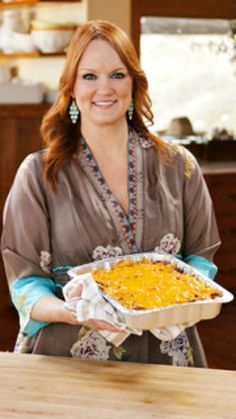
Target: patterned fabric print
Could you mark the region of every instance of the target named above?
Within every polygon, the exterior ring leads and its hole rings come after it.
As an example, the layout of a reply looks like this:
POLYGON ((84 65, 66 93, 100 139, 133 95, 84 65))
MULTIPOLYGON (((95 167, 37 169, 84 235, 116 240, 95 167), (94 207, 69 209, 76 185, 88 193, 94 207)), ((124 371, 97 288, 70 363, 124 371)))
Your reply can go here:
POLYGON ((172 234, 174 233, 168 233, 163 236, 160 242, 160 245, 155 248, 154 250, 157 252, 162 252, 170 254, 174 256, 177 254, 181 247, 181 244, 179 239, 172 234))
POLYGON ((187 335, 185 331, 181 332, 176 338, 170 341, 165 341, 161 342, 160 346, 160 350, 164 355, 164 353, 168 354, 168 356, 172 357, 172 365, 179 366, 194 366, 193 358, 192 353, 192 349, 189 343, 189 341, 187 335))
MULTIPOLYGON (((136 244, 132 227, 123 210, 114 196, 108 187, 103 177, 91 152, 84 139, 81 137, 81 149, 86 162, 91 172, 101 188, 104 201, 109 200, 115 213, 122 230, 124 236, 129 248, 129 252, 133 253, 137 253, 139 249, 136 244)), ((134 188, 134 184, 136 184, 134 165, 134 157, 135 139, 130 131, 129 140, 129 147, 128 151, 129 155, 129 185, 130 207, 130 211, 132 214, 132 223, 137 218, 135 213, 136 209, 135 195, 134 188)))
POLYGON ((191 153, 185 148, 182 146, 178 145, 174 144, 176 145, 172 145, 172 148, 178 155, 179 153, 184 154, 185 158, 185 171, 184 173, 186 177, 190 178, 191 176, 192 171, 195 166, 195 159, 191 153))
POLYGON ((30 318, 31 308, 30 306, 26 304, 27 300, 27 296, 25 295, 23 295, 19 292, 15 291, 14 296, 14 303, 17 308, 17 309, 20 314, 20 326, 22 330, 23 330, 27 323, 29 322, 30 318))
POLYGON ((108 360, 110 351, 112 350, 117 359, 122 359, 122 354, 126 351, 121 347, 113 347, 113 345, 107 342, 105 338, 101 336, 101 334, 96 330, 85 327, 81 327, 78 337, 78 340, 75 342, 70 351, 72 357, 78 357, 82 359, 108 360))
POLYGON ((129 189, 129 220, 131 227, 133 230, 135 233, 137 215, 136 211, 137 205, 136 184, 136 178, 135 180, 136 170, 135 151, 134 136, 132 136, 129 141, 128 146, 128 165, 129 171, 128 175, 129 189))
POLYGON ((49 273, 51 272, 51 269, 52 257, 50 253, 46 251, 42 250, 41 249, 40 256, 40 266, 44 272, 49 273))
POLYGON ((136 135, 134 147, 135 149, 135 155, 134 159, 135 163, 135 189, 136 203, 135 201, 136 209, 136 220, 133 229, 135 236, 137 246, 141 252, 142 247, 144 228, 144 194, 143 163, 143 154, 142 145, 140 148, 140 138, 136 135))
POLYGON ((191 177, 191 174, 193 169, 195 165, 195 160, 193 156, 188 150, 183 147, 183 151, 185 156, 185 176, 189 178, 191 177))
POLYGON ((140 142, 142 147, 146 149, 151 147, 155 146, 155 144, 153 140, 149 138, 144 137, 140 137, 140 142))
POLYGON ((21 332, 20 332, 17 337, 13 352, 20 353, 32 353, 33 346, 36 338, 36 335, 30 338, 30 339, 21 332))
POLYGON ((195 163, 194 164, 194 160, 192 156, 188 153, 186 153, 186 157, 185 170, 185 175, 186 177, 190 177, 191 175, 191 173, 195 163))
POLYGON ((123 254, 122 250, 119 246, 113 247, 109 245, 105 247, 103 246, 98 246, 94 249, 92 257, 96 261, 108 258, 112 258, 120 256, 124 255, 123 254))

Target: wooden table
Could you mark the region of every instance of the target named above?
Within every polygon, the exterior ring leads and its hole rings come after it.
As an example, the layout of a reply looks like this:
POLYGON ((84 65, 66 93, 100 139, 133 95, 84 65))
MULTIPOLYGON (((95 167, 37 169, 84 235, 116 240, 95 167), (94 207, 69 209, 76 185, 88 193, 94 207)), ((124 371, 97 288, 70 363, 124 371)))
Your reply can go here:
POLYGON ((236 418, 236 371, 231 371, 138 364, 118 362, 85 361, 74 359, 22 354, 0 353, 0 418, 4 419, 11 418, 51 418, 62 419, 76 418, 80 419, 89 418, 115 418, 119 419, 140 418, 198 418, 217 419, 236 418))

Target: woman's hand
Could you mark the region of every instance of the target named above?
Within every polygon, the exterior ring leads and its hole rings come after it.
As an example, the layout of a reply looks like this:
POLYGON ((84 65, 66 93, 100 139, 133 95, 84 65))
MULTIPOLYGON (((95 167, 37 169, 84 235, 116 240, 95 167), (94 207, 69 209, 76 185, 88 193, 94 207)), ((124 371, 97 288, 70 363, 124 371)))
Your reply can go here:
MULTIPOLYGON (((63 300, 51 295, 47 295, 39 299, 34 306, 31 313, 31 318, 38 321, 52 323, 65 323, 75 325, 83 325, 87 327, 99 330, 107 330, 111 332, 118 332, 123 331, 107 322, 100 320, 93 319, 85 321, 78 321, 77 317, 75 312, 68 309, 66 307, 63 300)), ((73 290, 70 297, 73 298, 80 296, 82 291, 82 286, 78 284, 73 290)))
MULTIPOLYGON (((87 320, 88 321, 79 322, 76 317, 76 314, 65 307, 66 309, 70 314, 69 316, 67 312, 67 320, 66 322, 71 324, 78 325, 82 325, 93 329, 102 330, 107 330, 111 332, 119 332, 122 330, 118 328, 105 321, 93 319, 87 320)), ((82 284, 77 284, 72 287, 72 288, 68 290, 68 298, 71 299, 80 297, 83 288, 82 284)))
POLYGON ((100 320, 92 319, 85 321, 81 321, 81 322, 77 320, 76 315, 75 313, 66 309, 66 311, 68 311, 70 315, 67 315, 67 319, 66 323, 77 325, 85 326, 92 329, 101 330, 106 330, 108 331, 117 333, 122 331, 122 329, 120 329, 105 321, 100 320))

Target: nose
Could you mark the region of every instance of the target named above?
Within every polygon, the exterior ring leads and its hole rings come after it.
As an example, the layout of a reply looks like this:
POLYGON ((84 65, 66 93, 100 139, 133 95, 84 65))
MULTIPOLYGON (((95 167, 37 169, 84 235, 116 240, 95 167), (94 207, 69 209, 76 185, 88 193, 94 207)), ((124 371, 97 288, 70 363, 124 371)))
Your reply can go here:
POLYGON ((105 76, 104 76, 99 78, 97 86, 97 89, 100 94, 105 95, 113 92, 112 80, 109 77, 105 76))

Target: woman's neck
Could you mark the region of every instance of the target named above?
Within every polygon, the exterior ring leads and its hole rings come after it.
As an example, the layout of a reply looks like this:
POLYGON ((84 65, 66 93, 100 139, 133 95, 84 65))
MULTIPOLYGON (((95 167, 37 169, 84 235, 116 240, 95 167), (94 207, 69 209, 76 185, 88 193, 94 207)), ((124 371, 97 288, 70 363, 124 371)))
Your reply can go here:
POLYGON ((103 153, 107 156, 113 157, 117 157, 118 155, 122 155, 127 152, 128 134, 129 136, 128 126, 125 120, 125 123, 123 123, 118 126, 116 125, 115 127, 112 125, 96 127, 97 128, 92 129, 89 127, 81 127, 81 132, 83 137, 86 141, 89 147, 94 154, 99 154, 103 153))

